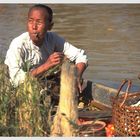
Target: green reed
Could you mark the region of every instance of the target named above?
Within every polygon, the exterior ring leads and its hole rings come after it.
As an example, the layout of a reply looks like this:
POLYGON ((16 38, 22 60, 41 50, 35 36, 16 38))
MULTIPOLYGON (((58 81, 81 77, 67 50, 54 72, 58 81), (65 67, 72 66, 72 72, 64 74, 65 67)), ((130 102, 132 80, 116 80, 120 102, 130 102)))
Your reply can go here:
POLYGON ((15 88, 13 87, 9 81, 9 79, 6 66, 2 63, 4 62, 2 60, 0 63, 0 111, 0 136, 49 136, 51 123, 50 122, 50 111, 51 107, 50 96, 46 96, 46 92, 45 90, 43 94, 40 94, 41 88, 40 83, 36 80, 38 79, 31 77, 27 71, 27 75, 24 83, 19 86, 15 88))

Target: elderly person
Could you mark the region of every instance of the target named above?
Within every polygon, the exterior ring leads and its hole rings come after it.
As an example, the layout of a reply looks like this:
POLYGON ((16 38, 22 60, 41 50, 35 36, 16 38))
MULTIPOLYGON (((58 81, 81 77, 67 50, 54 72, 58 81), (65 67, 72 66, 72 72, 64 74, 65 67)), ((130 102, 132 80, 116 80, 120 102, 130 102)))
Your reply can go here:
POLYGON ((82 75, 87 66, 87 55, 86 55, 84 50, 76 48, 61 37, 59 36, 55 33, 50 31, 53 25, 53 12, 51 8, 45 5, 40 4, 36 5, 35 5, 29 9, 28 15, 27 28, 27 32, 24 33, 12 40, 12 41, 6 55, 5 64, 8 66, 9 70, 10 79, 12 83, 14 86, 18 86, 19 84, 24 82, 25 76, 27 72, 27 65, 31 75, 36 77, 37 76, 43 73, 52 67, 56 65, 60 64, 64 56, 66 56, 70 61, 74 62, 77 68, 78 72, 78 87, 79 91, 82 91, 81 87, 80 80, 82 77, 82 75))

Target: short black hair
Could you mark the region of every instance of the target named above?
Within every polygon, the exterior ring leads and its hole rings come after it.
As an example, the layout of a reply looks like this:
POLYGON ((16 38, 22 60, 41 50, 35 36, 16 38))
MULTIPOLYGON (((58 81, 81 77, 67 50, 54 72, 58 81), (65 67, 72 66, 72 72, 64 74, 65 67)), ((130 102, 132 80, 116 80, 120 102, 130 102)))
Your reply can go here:
POLYGON ((37 8, 44 8, 48 13, 49 14, 48 21, 51 23, 53 19, 53 13, 52 9, 48 6, 43 4, 37 4, 33 6, 29 9, 28 15, 32 10, 32 9, 37 8))

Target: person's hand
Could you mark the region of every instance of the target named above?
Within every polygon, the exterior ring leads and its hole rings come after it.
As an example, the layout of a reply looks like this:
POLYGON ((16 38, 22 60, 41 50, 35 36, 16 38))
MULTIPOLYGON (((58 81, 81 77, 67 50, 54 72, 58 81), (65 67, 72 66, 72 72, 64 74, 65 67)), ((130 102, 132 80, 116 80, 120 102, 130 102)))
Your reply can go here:
POLYGON ((54 52, 54 53, 50 55, 46 62, 46 64, 48 64, 50 66, 54 66, 61 63, 64 57, 64 54, 61 52, 54 52))
POLYGON ((81 78, 78 78, 77 81, 77 86, 79 93, 82 93, 82 89, 83 91, 82 86, 82 82, 81 78))
POLYGON ((61 52, 54 52, 54 53, 50 55, 48 59, 47 59, 45 63, 34 69, 30 72, 32 76, 37 76, 43 73, 51 68, 56 65, 61 63, 64 57, 64 54, 61 52))

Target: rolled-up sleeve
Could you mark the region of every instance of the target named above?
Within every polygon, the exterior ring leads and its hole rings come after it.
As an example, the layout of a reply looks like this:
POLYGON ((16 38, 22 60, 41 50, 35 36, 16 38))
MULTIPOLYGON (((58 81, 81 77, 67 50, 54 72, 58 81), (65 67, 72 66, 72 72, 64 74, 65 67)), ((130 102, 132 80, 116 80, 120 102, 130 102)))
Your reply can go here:
POLYGON ((64 53, 67 57, 68 58, 72 61, 73 61, 77 64, 78 63, 84 62, 82 63, 85 63, 87 66, 88 60, 87 56, 84 50, 83 49, 79 49, 67 42, 65 42, 64 47, 64 53))
POLYGON ((12 43, 11 42, 8 52, 7 50, 6 58, 4 63, 7 65, 8 65, 10 78, 11 81, 14 86, 17 86, 24 81, 26 73, 26 71, 25 73, 22 69, 23 62, 21 56, 21 49, 15 46, 17 46, 13 40, 12 43))

